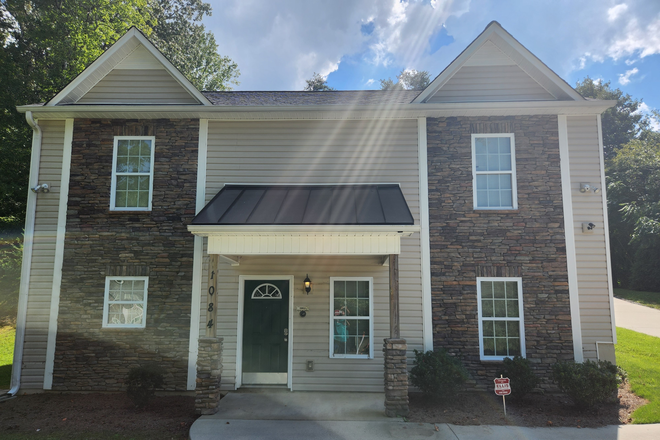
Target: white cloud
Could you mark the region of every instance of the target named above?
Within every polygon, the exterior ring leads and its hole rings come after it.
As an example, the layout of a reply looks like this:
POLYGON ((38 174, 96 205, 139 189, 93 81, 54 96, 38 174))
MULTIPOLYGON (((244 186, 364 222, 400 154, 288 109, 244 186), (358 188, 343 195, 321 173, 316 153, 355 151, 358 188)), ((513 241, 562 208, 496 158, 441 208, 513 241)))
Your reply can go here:
POLYGON ((633 69, 626 71, 625 74, 620 74, 619 77, 618 82, 622 85, 626 85, 630 83, 631 81, 631 76, 635 75, 639 72, 639 68, 633 68, 633 69))
POLYGON ((624 56, 634 55, 638 53, 640 58, 660 53, 660 18, 656 19, 650 23, 646 24, 641 24, 637 18, 632 18, 628 23, 624 34, 615 39, 609 47, 607 53, 609 56, 616 60, 624 56))
POLYGON ((638 107, 634 114, 640 114, 645 115, 649 117, 650 127, 652 131, 660 132, 660 121, 653 113, 654 109, 647 105, 646 103, 642 102, 638 107))
POLYGON ((367 87, 372 85, 377 81, 374 79, 370 79, 368 80, 367 80, 365 84, 367 87))
POLYGON ((616 20, 620 16, 628 9, 628 5, 624 3, 615 6, 607 10, 608 17, 608 21, 612 22, 616 20))

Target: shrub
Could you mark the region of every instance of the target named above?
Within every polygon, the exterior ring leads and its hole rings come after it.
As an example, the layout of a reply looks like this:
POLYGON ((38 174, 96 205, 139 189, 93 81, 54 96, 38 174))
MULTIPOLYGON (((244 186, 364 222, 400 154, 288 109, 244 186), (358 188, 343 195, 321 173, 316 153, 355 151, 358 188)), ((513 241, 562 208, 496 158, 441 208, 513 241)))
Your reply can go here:
POLYGON ((515 400, 521 400, 539 384, 540 380, 532 370, 530 361, 518 355, 512 359, 508 357, 504 359, 502 369, 496 374, 510 378, 511 394, 509 397, 515 400))
POLYGON ((589 408, 606 401, 615 396, 619 384, 624 378, 622 371, 608 361, 601 361, 595 362, 587 360, 583 363, 559 362, 553 365, 552 370, 553 379, 558 385, 561 391, 567 394, 578 407, 589 408))
POLYGON ((156 388, 162 387, 164 383, 164 370, 160 367, 156 365, 144 365, 146 366, 137 367, 130 370, 127 379, 127 394, 137 407, 143 407, 147 405, 150 399, 154 394, 156 388))
POLYGON ((459 392, 468 377, 467 372, 459 360, 451 356, 444 349, 438 349, 434 351, 422 352, 415 350, 415 364, 411 371, 410 378, 412 385, 420 389, 425 395, 438 399, 442 399, 454 396, 459 392))

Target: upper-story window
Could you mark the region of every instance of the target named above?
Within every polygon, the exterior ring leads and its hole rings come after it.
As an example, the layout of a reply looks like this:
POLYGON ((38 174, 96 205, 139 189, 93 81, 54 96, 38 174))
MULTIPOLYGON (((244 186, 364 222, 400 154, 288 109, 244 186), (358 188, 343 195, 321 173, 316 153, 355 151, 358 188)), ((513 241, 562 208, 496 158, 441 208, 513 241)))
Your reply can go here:
POLYGON ((142 210, 146 211, 151 210, 152 204, 154 155, 155 136, 116 136, 114 140, 113 169, 110 210, 130 210, 137 211, 142 210))
POLYGON ((517 197, 514 134, 472 134, 473 191, 474 209, 517 209, 517 197))

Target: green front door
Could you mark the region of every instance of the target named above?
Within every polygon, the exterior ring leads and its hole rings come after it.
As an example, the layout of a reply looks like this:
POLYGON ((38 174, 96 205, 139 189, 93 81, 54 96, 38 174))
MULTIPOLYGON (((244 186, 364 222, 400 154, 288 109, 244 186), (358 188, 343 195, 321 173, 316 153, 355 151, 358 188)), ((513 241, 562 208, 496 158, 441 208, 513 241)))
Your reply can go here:
POLYGON ((244 384, 286 384, 288 367, 288 340, 289 326, 288 319, 289 297, 289 280, 246 280, 244 287, 244 314, 242 368, 244 384))

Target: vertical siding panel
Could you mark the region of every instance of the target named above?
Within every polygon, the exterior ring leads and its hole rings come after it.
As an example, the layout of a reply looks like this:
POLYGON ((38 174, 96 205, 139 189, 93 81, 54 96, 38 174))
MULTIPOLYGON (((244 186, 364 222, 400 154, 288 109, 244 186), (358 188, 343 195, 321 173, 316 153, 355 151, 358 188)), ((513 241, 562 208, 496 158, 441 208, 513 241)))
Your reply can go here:
MULTIPOLYGON (((294 307, 305 306, 311 309, 303 319, 295 311, 292 333, 293 345, 293 390, 334 390, 383 392, 382 340, 389 335, 389 273, 379 257, 355 256, 350 257, 296 256, 286 257, 246 256, 237 267, 221 263, 218 293, 218 336, 224 337, 222 389, 234 389, 235 379, 239 275, 294 275, 294 307), (374 276, 374 359, 329 359, 329 280, 330 276, 374 276), (303 293, 302 282, 308 272, 314 286, 310 296, 303 293), (305 372, 305 360, 315 360, 315 372, 305 372)), ((419 225, 419 193, 417 120, 385 121, 311 121, 209 122, 206 199, 210 200, 227 183, 298 184, 399 183, 415 220, 419 225)), ((418 233, 401 239, 402 251, 400 258, 401 324, 402 336, 408 340, 410 351, 423 348, 420 239, 418 233)), ((352 252, 359 252, 360 247, 379 246, 379 241, 366 238, 363 243, 348 242, 340 246, 352 252)), ((294 237, 289 245, 294 252, 299 249, 300 241, 294 237)), ((317 251, 328 245, 320 237, 316 245, 317 251)))
POLYGON ((604 210, 601 194, 579 192, 581 183, 588 183, 593 187, 601 187, 600 160, 597 120, 596 116, 574 116, 567 119, 574 224, 575 234, 578 284, 584 355, 586 359, 597 359, 596 342, 613 342, 612 325, 609 304, 609 294, 604 222, 604 210), (582 233, 582 222, 591 222, 597 225, 591 233, 582 233))
POLYGON ((35 214, 35 229, 29 288, 21 385, 21 389, 42 389, 46 356, 47 342, 55 253, 61 174, 65 124, 64 120, 38 121, 43 133, 41 156, 39 168, 39 183, 49 183, 50 193, 38 193, 35 214))

